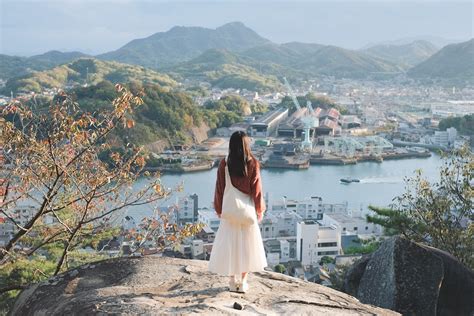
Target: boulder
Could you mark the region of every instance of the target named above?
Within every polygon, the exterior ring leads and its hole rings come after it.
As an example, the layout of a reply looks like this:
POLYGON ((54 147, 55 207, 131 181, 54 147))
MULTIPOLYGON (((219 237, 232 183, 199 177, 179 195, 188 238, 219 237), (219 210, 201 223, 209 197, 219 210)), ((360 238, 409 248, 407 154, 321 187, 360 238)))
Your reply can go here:
POLYGON ((344 292, 352 296, 357 296, 360 282, 363 275, 368 262, 369 262, 371 256, 369 255, 363 257, 354 263, 349 269, 344 280, 344 292))
POLYGON ((393 237, 383 243, 377 251, 358 262, 349 270, 344 283, 344 291, 359 298, 361 302, 397 311, 405 315, 474 315, 474 273, 451 255, 438 249, 425 246, 415 243, 401 237, 393 237))
POLYGON ((30 287, 20 294, 11 312, 12 315, 103 315, 107 314, 142 315, 168 314, 257 315, 376 315, 400 315, 395 312, 363 304, 353 297, 326 287, 277 273, 267 271, 249 274, 250 290, 245 294, 228 292, 228 278, 215 275, 207 271, 207 262, 205 261, 150 256, 139 258, 122 258, 103 261, 77 268, 30 287))

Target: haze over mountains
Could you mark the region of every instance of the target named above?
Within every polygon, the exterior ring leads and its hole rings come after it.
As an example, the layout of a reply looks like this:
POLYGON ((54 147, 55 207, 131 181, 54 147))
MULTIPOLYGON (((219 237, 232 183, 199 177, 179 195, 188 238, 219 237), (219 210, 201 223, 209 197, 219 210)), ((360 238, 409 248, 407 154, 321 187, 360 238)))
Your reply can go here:
POLYGON ((433 55, 438 49, 435 45, 427 41, 421 40, 417 40, 406 44, 401 44, 397 45, 393 44, 377 45, 365 49, 364 52, 370 55, 395 62, 405 68, 408 68, 418 64, 433 55))
MULTIPOLYGON (((333 76, 337 78, 376 79, 405 73, 414 78, 433 78, 447 80, 464 80, 472 83, 473 51, 473 40, 464 43, 449 45, 440 50, 428 41, 416 41, 401 45, 378 45, 361 50, 351 50, 323 44, 294 42, 277 44, 261 36, 240 22, 231 22, 215 29, 199 27, 174 27, 166 32, 160 32, 142 39, 135 39, 117 50, 96 56, 99 59, 141 66, 168 73, 180 80, 186 79, 207 81, 215 86, 253 89, 259 91, 271 90, 281 84, 277 78, 284 76, 304 77, 333 76)), ((33 70, 42 71, 74 60, 81 57, 91 57, 79 52, 64 53, 53 51, 28 58, 0 55, 0 78, 9 79, 13 77, 22 76, 37 78, 42 77, 38 75, 26 75, 33 70)), ((15 84, 10 86, 18 86, 17 79, 15 84)), ((128 72, 118 71, 122 74, 128 72)))
POLYGON ((456 44, 451 44, 446 46, 428 59, 410 69, 408 73, 411 77, 420 78, 455 78, 472 82, 474 77, 474 39, 469 40, 469 41, 456 44))
MULTIPOLYGON (((168 31, 157 33, 149 37, 132 41, 116 51, 96 56, 100 58, 114 60, 126 63, 136 64, 157 69, 162 69, 185 61, 189 61, 209 49, 222 49, 236 55, 234 59, 238 57, 248 57, 260 63, 274 63, 313 75, 318 74, 354 77, 363 77, 372 72, 398 72, 404 69, 397 64, 400 58, 396 52, 391 55, 386 53, 383 61, 380 55, 357 51, 319 44, 294 42, 283 44, 276 44, 262 37, 255 32, 239 22, 232 22, 219 27, 215 30, 197 27, 175 27, 168 31)), ((410 56, 411 51, 416 57, 408 56, 412 59, 420 59, 414 49, 405 53, 410 56)), ((252 60, 239 60, 242 65, 251 66, 252 60)), ((199 62, 205 57, 204 55, 199 62)))

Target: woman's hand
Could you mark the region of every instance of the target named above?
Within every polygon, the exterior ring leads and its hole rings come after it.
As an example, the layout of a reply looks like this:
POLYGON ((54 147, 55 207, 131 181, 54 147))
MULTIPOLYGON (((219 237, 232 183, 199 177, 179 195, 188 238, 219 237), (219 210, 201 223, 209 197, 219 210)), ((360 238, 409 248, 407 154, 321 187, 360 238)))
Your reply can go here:
POLYGON ((261 213, 257 213, 257 217, 258 223, 262 223, 261 222, 263 218, 263 214, 261 213))
POLYGON ((221 218, 221 214, 220 213, 216 213, 218 218, 221 218))

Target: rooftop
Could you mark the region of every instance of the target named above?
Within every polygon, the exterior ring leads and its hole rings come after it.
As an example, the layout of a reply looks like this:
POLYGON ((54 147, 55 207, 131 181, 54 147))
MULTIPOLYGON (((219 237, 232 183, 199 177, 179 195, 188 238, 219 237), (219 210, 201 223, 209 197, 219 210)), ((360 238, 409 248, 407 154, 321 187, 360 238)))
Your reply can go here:
POLYGON ((274 120, 279 116, 285 113, 285 112, 289 112, 287 108, 279 108, 272 111, 270 111, 265 114, 259 118, 254 122, 251 123, 251 125, 263 125, 268 124, 274 120))

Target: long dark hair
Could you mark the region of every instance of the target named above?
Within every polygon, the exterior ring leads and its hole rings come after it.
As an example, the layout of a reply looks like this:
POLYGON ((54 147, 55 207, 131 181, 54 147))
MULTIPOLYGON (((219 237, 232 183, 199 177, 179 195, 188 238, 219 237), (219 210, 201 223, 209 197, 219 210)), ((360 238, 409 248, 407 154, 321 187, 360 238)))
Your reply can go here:
POLYGON ((244 177, 248 176, 247 163, 249 160, 254 158, 251 152, 250 145, 250 139, 244 131, 238 131, 233 133, 230 139, 229 146, 229 152, 227 160, 228 169, 231 176, 240 177, 244 177))

